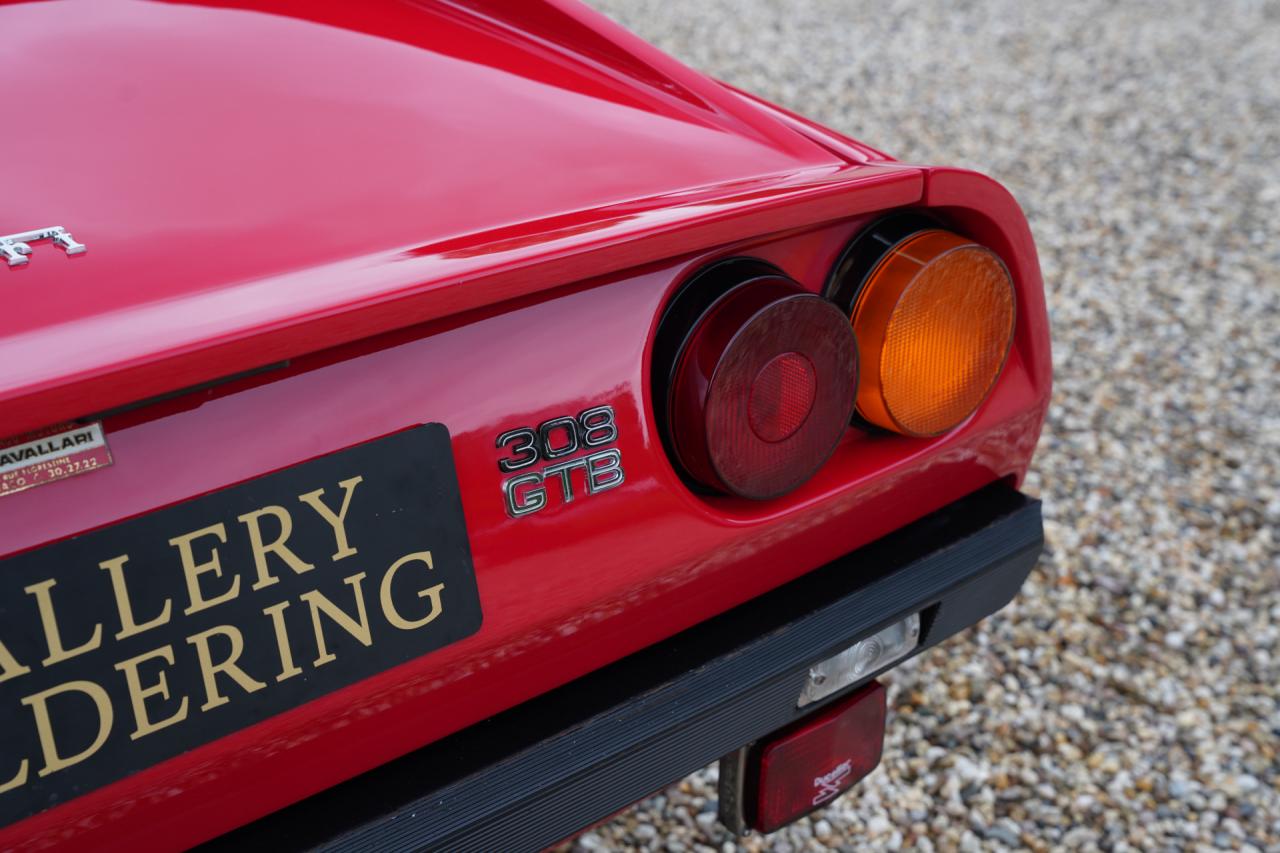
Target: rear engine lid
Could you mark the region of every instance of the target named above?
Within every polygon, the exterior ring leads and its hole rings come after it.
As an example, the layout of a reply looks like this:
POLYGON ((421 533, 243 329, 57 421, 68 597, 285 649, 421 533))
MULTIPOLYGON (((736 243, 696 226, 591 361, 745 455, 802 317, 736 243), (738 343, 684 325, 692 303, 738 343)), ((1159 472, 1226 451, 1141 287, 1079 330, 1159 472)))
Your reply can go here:
MULTIPOLYGON (((5 202, 0 212, 0 236, 60 225, 88 250, 70 257, 48 242, 34 243, 27 264, 0 272, 0 404, 34 389, 172 353, 390 298, 432 280, 473 278, 479 265, 554 237, 604 240, 660 211, 830 175, 849 164, 586 9, 529 3, 491 14, 487 4, 410 4, 386 0, 352 5, 287 2, 240 3, 237 9, 161 3, 22 3, 0 9, 0 75, 25 97, 0 142, 5 202)), ((492 301, 538 286, 536 280, 484 296, 492 301)), ((295 341, 258 360, 265 363, 307 346, 295 341)), ((456 298, 435 315, 485 300, 456 298)), ((400 314, 400 325, 427 317, 400 314)))

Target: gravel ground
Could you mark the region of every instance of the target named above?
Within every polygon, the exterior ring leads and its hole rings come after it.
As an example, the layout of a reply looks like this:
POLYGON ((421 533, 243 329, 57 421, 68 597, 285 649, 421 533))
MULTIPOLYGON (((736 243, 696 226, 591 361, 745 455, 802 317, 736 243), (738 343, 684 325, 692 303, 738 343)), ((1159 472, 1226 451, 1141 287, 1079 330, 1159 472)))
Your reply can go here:
MULTIPOLYGON (((1280 3, 962 2, 868 2, 595 0, 600 8, 686 62, 909 160, 976 167, 1006 183, 1025 206, 1038 242, 1049 295, 1057 376, 1053 408, 1027 489, 1044 497, 1048 550, 1016 603, 977 628, 890 674, 891 719, 881 768, 831 807, 773 836, 742 839, 736 849, 1107 850, 1280 849, 1280 320, 1280 3)), ((690 777, 574 842, 581 849, 735 850, 735 843, 715 821, 715 767, 690 777)))

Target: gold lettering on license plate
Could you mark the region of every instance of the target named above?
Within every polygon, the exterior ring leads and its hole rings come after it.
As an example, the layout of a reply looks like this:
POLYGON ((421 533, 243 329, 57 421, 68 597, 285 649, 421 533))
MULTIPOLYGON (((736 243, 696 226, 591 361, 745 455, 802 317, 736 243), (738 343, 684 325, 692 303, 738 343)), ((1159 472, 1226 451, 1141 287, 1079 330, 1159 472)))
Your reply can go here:
POLYGON ((31 551, 0 562, 0 724, 0 817, 11 819, 66 798, 65 788, 77 793, 343 686, 479 630, 480 613, 460 505, 430 487, 403 492, 396 443, 420 453, 415 462, 436 464, 435 478, 454 478, 451 460, 439 461, 439 446, 417 447, 401 433, 382 454, 322 459, 83 537, 51 546, 47 557, 31 551), (351 470, 363 457, 377 460, 361 474, 351 470), (60 554, 77 555, 70 564, 60 554))
MULTIPOLYGON (((116 709, 102 686, 90 680, 72 680, 19 698, 31 710, 40 745, 40 755, 22 759, 12 777, 0 782, 0 793, 23 785, 32 770, 44 777, 88 759, 101 748, 119 721, 134 740, 188 720, 194 710, 206 711, 300 675, 337 659, 329 644, 335 631, 345 632, 366 648, 373 644, 368 610, 377 606, 388 624, 405 631, 422 628, 442 614, 444 583, 430 583, 433 566, 431 551, 407 553, 380 572, 381 577, 370 583, 367 571, 356 571, 341 580, 350 591, 346 601, 336 600, 312 589, 263 609, 262 616, 273 624, 275 672, 250 675, 240 661, 246 650, 242 629, 232 624, 217 625, 184 637, 194 654, 187 665, 197 665, 204 690, 197 696, 172 696, 164 670, 177 664, 173 643, 113 663, 126 680, 129 708, 116 709), (50 705, 73 701, 78 693, 80 710, 96 709, 96 732, 88 746, 68 747, 58 735, 50 705), (308 610, 317 657, 299 661, 281 615, 294 604, 308 610), (425 600, 416 613, 407 614, 391 595, 399 573, 417 576, 416 597, 425 600)), ((185 600, 166 599, 158 611, 147 613, 135 608, 130 597, 129 553, 102 560, 97 567, 104 572, 101 592, 113 597, 120 630, 109 624, 74 625, 58 618, 56 580, 52 577, 24 587, 37 609, 48 655, 41 660, 19 661, 0 638, 0 683, 21 677, 36 667, 48 668, 150 630, 277 584, 281 567, 302 576, 318 567, 289 546, 294 513, 313 511, 332 529, 333 549, 326 559, 334 564, 360 553, 350 542, 345 520, 361 476, 339 482, 335 490, 320 489, 297 496, 303 507, 265 506, 237 517, 254 569, 243 577, 223 565, 231 532, 225 521, 169 538, 187 593, 185 600)))

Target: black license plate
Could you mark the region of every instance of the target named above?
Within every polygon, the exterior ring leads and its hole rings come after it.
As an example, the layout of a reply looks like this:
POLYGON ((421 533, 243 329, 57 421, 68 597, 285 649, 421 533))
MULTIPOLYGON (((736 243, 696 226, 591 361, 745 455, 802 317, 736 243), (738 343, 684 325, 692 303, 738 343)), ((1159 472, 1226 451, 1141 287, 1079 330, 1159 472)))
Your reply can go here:
POLYGON ((351 448, 93 532, 0 561, 0 824, 10 823, 471 635, 481 627, 481 612, 448 432, 441 424, 428 424, 351 448))

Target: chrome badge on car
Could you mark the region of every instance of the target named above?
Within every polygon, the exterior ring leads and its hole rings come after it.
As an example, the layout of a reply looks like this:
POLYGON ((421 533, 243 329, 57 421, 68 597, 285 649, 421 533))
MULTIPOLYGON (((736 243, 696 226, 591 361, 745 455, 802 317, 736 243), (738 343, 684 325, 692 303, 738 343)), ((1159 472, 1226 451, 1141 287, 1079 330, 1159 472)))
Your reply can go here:
POLYGON ((606 446, 617 442, 618 432, 613 407, 599 406, 582 411, 576 417, 564 416, 550 419, 534 427, 523 427, 506 431, 497 437, 496 446, 509 454, 497 462, 500 471, 509 474, 540 465, 539 469, 518 474, 505 480, 502 487, 507 514, 515 519, 544 509, 557 494, 563 504, 572 502, 578 494, 595 495, 621 485, 625 479, 619 448, 606 446))
POLYGON ((67 255, 76 255, 86 252, 86 246, 76 241, 63 226, 53 226, 0 237, 0 257, 4 258, 10 268, 27 264, 32 250, 30 243, 48 239, 64 250, 67 255))

